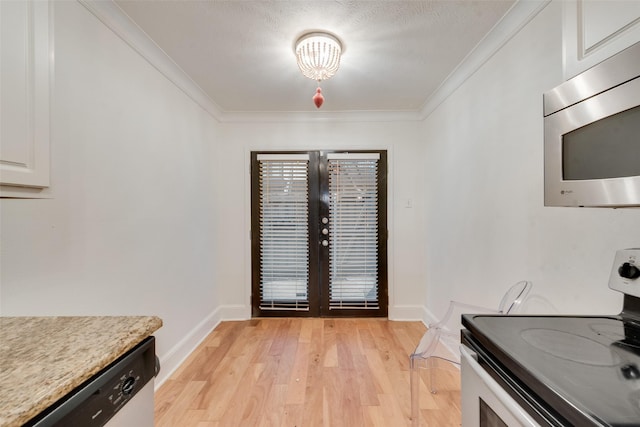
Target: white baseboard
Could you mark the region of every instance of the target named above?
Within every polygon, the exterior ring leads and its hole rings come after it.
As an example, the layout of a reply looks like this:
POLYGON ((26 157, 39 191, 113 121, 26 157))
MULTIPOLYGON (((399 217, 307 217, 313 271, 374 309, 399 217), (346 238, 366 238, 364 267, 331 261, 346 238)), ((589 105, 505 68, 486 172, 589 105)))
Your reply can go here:
POLYGON ((429 310, 425 306, 419 305, 397 305, 393 307, 389 307, 389 314, 388 316, 390 320, 399 321, 422 321, 426 325, 436 322, 437 320, 429 310))
POLYGON ((228 320, 245 320, 250 318, 250 309, 245 306, 221 306, 216 309, 196 326, 193 330, 180 341, 165 355, 160 358, 160 363, 161 369, 155 380, 155 390, 158 390, 161 386, 211 332, 214 329, 223 321, 228 320))
POLYGON ((425 307, 423 307, 424 311, 423 321, 425 325, 429 325, 435 323, 437 323, 439 320, 430 310, 425 307))
POLYGON ((389 320, 400 321, 416 321, 420 320, 423 321, 424 315, 425 306, 415 305, 397 305, 389 307, 388 316, 389 320))
POLYGON ((246 320, 251 319, 251 307, 246 305, 226 305, 221 307, 220 308, 221 312, 223 321, 240 320, 246 320))

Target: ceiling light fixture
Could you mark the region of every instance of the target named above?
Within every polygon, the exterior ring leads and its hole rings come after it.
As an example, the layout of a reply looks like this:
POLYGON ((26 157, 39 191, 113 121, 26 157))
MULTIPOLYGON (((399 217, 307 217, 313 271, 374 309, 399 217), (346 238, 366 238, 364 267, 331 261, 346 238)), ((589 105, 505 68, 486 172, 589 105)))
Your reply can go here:
POLYGON ((331 78, 337 71, 339 67, 342 50, 342 45, 338 38, 331 34, 326 32, 311 32, 303 35, 295 42, 295 52, 298 66, 303 75, 318 82, 318 87, 313 98, 314 103, 318 109, 322 106, 324 99, 320 86, 320 82, 331 78))

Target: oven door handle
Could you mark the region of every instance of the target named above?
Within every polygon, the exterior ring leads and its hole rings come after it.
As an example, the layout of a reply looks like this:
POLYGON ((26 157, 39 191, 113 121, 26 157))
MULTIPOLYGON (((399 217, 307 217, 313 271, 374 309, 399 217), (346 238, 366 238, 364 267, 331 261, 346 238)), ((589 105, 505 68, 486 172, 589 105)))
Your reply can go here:
MULTIPOLYGON (((473 351, 464 345, 460 345, 460 350, 462 358, 466 359, 469 367, 471 367, 475 373, 498 399, 501 401, 512 400, 512 397, 479 365, 477 353, 473 351)), ((528 417, 528 414, 523 412, 528 417)))
MULTIPOLYGON (((460 345, 460 350, 462 358, 466 359, 470 368, 472 368, 475 373, 498 399, 501 401, 511 401, 513 398, 479 365, 477 353, 473 351, 464 345, 460 345)), ((533 422, 530 418, 527 413, 523 411, 522 414, 533 422)))

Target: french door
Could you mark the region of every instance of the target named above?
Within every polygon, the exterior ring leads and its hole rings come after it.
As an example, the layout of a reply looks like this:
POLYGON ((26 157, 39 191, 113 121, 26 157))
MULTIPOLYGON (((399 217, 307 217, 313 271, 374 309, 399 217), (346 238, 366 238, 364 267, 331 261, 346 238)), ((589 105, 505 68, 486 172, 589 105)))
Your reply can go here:
POLYGON ((351 151, 347 152, 310 151, 306 152, 251 152, 252 258, 252 312, 254 317, 261 316, 386 316, 388 311, 387 281, 386 166, 386 151, 351 151))

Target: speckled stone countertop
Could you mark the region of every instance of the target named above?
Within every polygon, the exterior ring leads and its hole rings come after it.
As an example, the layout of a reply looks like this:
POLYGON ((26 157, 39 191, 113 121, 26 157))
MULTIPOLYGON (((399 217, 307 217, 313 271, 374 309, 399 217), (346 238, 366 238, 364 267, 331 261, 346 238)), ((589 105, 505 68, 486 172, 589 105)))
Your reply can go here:
POLYGON ((0 317, 0 427, 20 426, 47 408, 163 326, 160 318, 153 316, 116 316, 112 317, 0 317))

